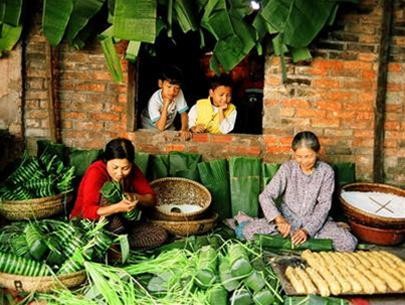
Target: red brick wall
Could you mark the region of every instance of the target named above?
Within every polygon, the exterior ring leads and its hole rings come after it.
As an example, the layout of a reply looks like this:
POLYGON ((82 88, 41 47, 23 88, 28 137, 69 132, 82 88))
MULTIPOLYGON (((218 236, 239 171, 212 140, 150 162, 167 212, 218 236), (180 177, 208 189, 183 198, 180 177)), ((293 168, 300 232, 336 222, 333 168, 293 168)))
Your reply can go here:
MULTIPOLYGON (((259 156, 268 161, 281 162, 289 158, 289 147, 292 136, 302 129, 314 130, 321 138, 324 158, 332 162, 355 161, 358 178, 364 180, 372 180, 374 132, 374 108, 376 93, 381 16, 382 12, 378 1, 362 0, 359 5, 347 4, 339 11, 336 25, 332 31, 325 32, 313 45, 313 62, 287 65, 288 79, 286 84, 281 84, 279 58, 268 57, 266 61, 265 74, 263 136, 245 135, 199 135, 189 142, 180 141, 175 132, 155 133, 145 131, 127 132, 127 123, 131 118, 127 117, 128 97, 132 95, 126 83, 119 85, 113 83, 107 71, 100 48, 96 41, 80 52, 65 46, 60 47, 57 70, 57 91, 60 104, 61 130, 63 142, 68 145, 82 148, 101 147, 112 137, 127 135, 133 140, 138 150, 154 153, 164 153, 175 150, 201 153, 207 159, 239 155, 259 156)), ((404 82, 405 61, 404 56, 404 8, 396 5, 387 98, 387 120, 385 128, 385 149, 386 183, 405 186, 404 119, 405 115, 404 82)), ((25 132, 28 142, 32 146, 36 139, 49 137, 48 125, 45 41, 37 27, 30 34, 27 41, 26 60, 25 132)))

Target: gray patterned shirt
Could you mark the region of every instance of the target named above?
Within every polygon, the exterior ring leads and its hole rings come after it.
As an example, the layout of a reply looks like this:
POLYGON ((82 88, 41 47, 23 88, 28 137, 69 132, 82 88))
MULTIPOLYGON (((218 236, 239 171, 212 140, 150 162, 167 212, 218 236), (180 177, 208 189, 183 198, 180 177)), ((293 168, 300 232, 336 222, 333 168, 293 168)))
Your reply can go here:
POLYGON ((293 231, 299 228, 306 229, 311 237, 315 235, 320 230, 327 219, 331 206, 335 182, 333 169, 327 163, 318 160, 311 175, 304 174, 296 161, 291 160, 283 164, 273 178, 265 188, 259 197, 260 205, 267 220, 271 221, 281 213, 292 226, 293 231), (279 211, 276 205, 275 200, 281 196, 282 200, 279 211))

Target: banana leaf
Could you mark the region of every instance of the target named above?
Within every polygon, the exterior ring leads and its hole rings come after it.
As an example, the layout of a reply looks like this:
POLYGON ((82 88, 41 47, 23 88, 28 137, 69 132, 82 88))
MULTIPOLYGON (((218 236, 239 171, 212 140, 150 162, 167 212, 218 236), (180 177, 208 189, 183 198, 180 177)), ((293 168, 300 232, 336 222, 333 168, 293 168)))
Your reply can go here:
POLYGON ((291 53, 293 61, 294 62, 304 61, 312 59, 311 53, 307 47, 297 48, 293 48, 292 46, 291 51, 291 53))
POLYGON ((234 0, 230 2, 230 10, 231 10, 236 13, 242 19, 253 12, 253 9, 250 3, 250 1, 242 0, 234 0))
POLYGON ((157 5, 156 0, 134 0, 130 1, 124 0, 116 0, 115 4, 113 21, 114 27, 114 37, 127 40, 131 40, 154 43, 156 36, 156 23, 157 5))
POLYGON ((5 3, 3 4, 3 0, 2 2, 2 6, 5 4, 4 11, 4 15, 2 13, 0 16, 4 16, 5 17, 1 19, 2 22, 11 26, 16 27, 20 25, 20 21, 22 12, 23 4, 23 0, 6 0, 8 1, 4 1, 5 3))
POLYGON ((112 38, 113 27, 111 26, 106 30, 98 36, 104 55, 106 60, 107 66, 115 82, 123 82, 123 74, 121 64, 118 55, 114 46, 113 36, 112 38))
POLYGON ((150 180, 153 180, 169 176, 169 155, 167 154, 157 154, 151 156, 151 161, 149 169, 148 176, 150 180))
POLYGON ((71 15, 74 6, 73 4, 73 0, 67 0, 63 1, 57 0, 44 0, 43 9, 43 21, 42 19, 43 32, 45 36, 48 40, 50 44, 54 46, 58 45, 61 41, 63 37, 71 15))
POLYGON ((140 49, 141 43, 142 42, 136 41, 130 41, 126 50, 125 56, 125 60, 126 59, 131 62, 135 62, 137 58, 140 49))
POLYGON ((249 157, 234 157, 229 160, 230 180, 232 215, 233 217, 240 211, 252 217, 258 217, 259 205, 258 198, 261 187, 261 161, 259 158, 249 157))
POLYGON ((351 304, 347 300, 339 298, 331 297, 323 297, 315 295, 310 295, 303 297, 291 296, 293 297, 286 296, 284 300, 284 305, 347 305, 351 304))
POLYGON ((96 160, 101 154, 102 150, 95 149, 89 150, 84 150, 78 149, 72 148, 74 149, 70 149, 69 156, 69 165, 75 167, 75 176, 77 177, 81 177, 84 173, 90 164, 96 160))
POLYGON ((265 187, 270 181, 274 176, 278 170, 280 166, 280 164, 274 163, 262 163, 262 182, 261 189, 262 191, 265 187))
POLYGON ((201 25, 205 27, 217 40, 226 39, 226 38, 235 34, 235 30, 232 25, 229 14, 225 6, 222 10, 213 12, 213 15, 209 15, 206 13, 203 17, 201 21, 201 25))
POLYGON ((102 7, 105 1, 106 0, 76 0, 74 3, 74 7, 67 26, 66 31, 66 37, 69 43, 72 44, 74 40, 79 33, 88 23, 91 18, 95 16, 95 15, 102 7))
POLYGON ((177 21, 180 27, 184 33, 197 30, 199 24, 198 23, 196 13, 195 15, 196 10, 193 1, 185 0, 176 0, 174 3, 174 9, 177 19, 177 21))
POLYGON ((215 212, 218 213, 220 220, 232 217, 231 207, 230 192, 229 175, 228 164, 227 160, 211 160, 213 161, 202 162, 198 164, 198 169, 200 177, 202 183, 210 192, 212 196, 212 207, 215 212))
POLYGON ((37 143, 37 157, 39 157, 45 152, 50 155, 53 156, 53 155, 57 155, 59 159, 65 162, 67 158, 66 153, 67 155, 67 149, 65 145, 63 144, 58 143, 54 143, 49 140, 38 140, 37 143))
POLYGON ((148 153, 142 152, 136 152, 135 155, 135 161, 134 159, 135 164, 139 167, 144 175, 146 175, 148 168, 149 160, 150 156, 148 153))
POLYGON ((18 41, 21 35, 22 30, 22 26, 13 27, 3 23, 2 27, 0 41, 0 52, 3 51, 10 51, 18 41))
POLYGON ((75 37, 71 43, 69 44, 77 49, 82 49, 90 38, 91 37, 95 37, 99 31, 101 17, 97 17, 102 13, 99 13, 103 11, 102 9, 95 17, 91 18, 88 22, 79 32, 75 37))
POLYGON ((352 163, 348 162, 346 163, 337 163, 332 165, 333 170, 334 168, 335 174, 335 180, 337 181, 338 185, 342 186, 342 185, 355 182, 356 180, 355 163, 352 163))
POLYGON ((284 250, 303 250, 308 249, 312 251, 329 251, 333 250, 333 243, 331 239, 320 239, 310 238, 305 242, 299 245, 293 245, 290 238, 284 238, 280 235, 258 234, 254 234, 254 242, 262 248, 268 250, 273 250, 277 249, 284 250))
POLYGON ((187 178, 196 181, 200 182, 200 177, 198 171, 197 165, 201 160, 201 154, 186 153, 178 152, 169 152, 169 175, 173 177, 178 177, 187 178))

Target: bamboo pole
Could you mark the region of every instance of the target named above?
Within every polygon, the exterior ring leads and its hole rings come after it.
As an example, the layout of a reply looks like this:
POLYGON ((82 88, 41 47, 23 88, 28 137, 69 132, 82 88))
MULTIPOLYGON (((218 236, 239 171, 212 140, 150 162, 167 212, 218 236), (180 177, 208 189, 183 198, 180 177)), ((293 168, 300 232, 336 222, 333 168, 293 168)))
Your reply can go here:
POLYGON ((55 51, 51 45, 48 42, 46 45, 47 71, 48 93, 48 116, 50 137, 53 142, 59 143, 61 142, 60 129, 58 117, 57 112, 57 101, 56 84, 54 74, 54 69, 56 64, 55 51))

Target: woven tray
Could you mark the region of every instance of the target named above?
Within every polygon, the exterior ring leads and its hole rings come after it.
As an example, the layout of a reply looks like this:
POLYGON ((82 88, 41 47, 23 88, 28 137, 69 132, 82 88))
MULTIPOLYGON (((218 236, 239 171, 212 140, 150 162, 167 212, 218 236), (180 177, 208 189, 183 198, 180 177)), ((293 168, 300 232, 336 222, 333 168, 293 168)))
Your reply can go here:
POLYGON ((72 195, 66 194, 60 194, 58 195, 35 199, 15 201, 4 201, 0 203, 0 214, 4 216, 7 220, 16 220, 39 219, 45 218, 62 213, 64 210, 64 204, 70 201, 72 195))
POLYGON ((211 195, 207 188, 201 184, 189 179, 176 177, 166 177, 168 178, 163 178, 152 181, 151 184, 157 196, 157 207, 153 211, 152 217, 156 219, 167 220, 171 221, 178 220, 190 220, 201 219, 211 204, 211 195), (165 205, 169 205, 171 204, 181 205, 186 204, 197 205, 201 207, 198 211, 190 212, 168 212, 158 209, 159 206, 165 205))
POLYGON ((194 235, 203 234, 209 231, 214 228, 217 222, 218 218, 218 213, 210 214, 208 218, 199 220, 181 221, 172 221, 151 219, 151 222, 160 226, 167 230, 169 232, 175 235, 182 236, 194 235))
POLYGON ((57 277, 53 276, 37 277, 24 276, 4 273, 0 273, 0 286, 6 288, 19 291, 32 292, 49 292, 54 289, 62 287, 71 288, 78 286, 83 283, 86 279, 86 275, 85 271, 80 271, 74 273, 63 275, 57 277))

